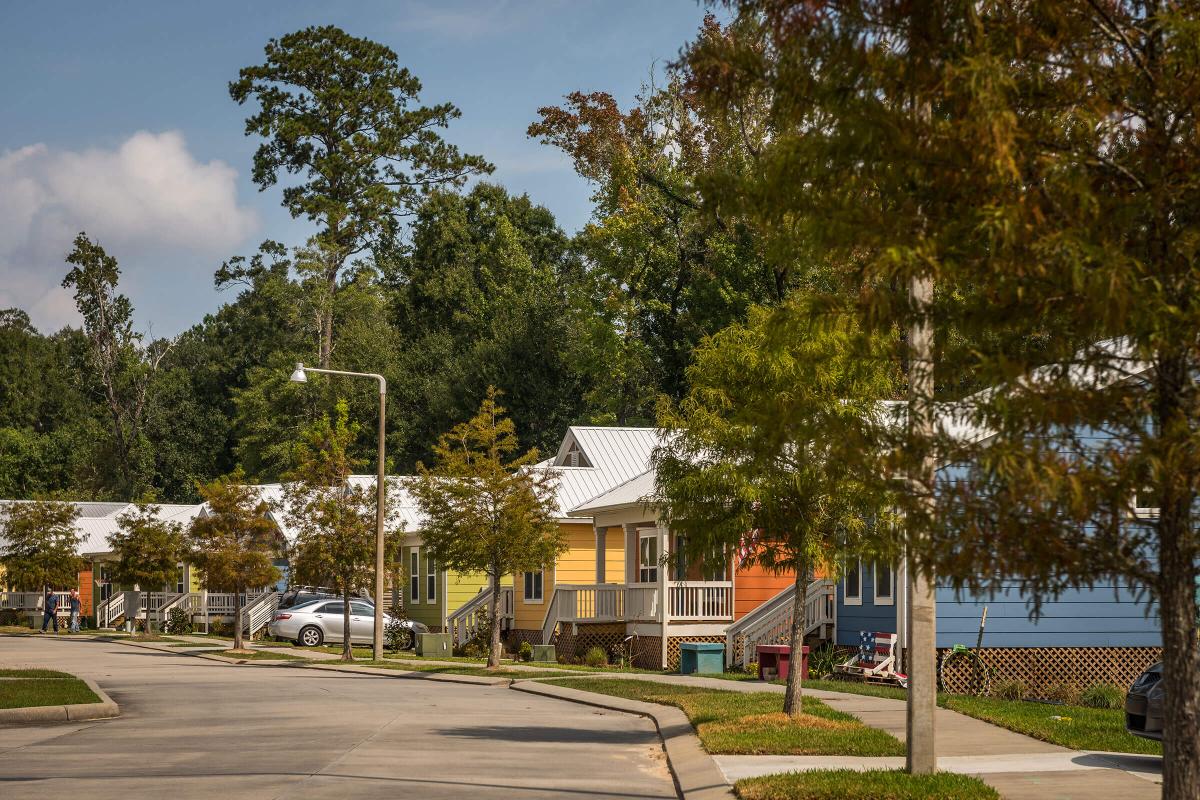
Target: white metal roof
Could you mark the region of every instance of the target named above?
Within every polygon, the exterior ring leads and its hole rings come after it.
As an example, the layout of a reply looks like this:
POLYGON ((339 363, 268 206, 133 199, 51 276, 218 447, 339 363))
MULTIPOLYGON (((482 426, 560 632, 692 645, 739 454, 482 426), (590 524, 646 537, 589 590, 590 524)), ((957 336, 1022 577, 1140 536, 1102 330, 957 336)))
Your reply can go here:
POLYGON ((592 516, 596 513, 606 510, 632 506, 645 506, 653 500, 655 488, 655 469, 648 469, 600 495, 595 497, 572 509, 571 516, 592 516))

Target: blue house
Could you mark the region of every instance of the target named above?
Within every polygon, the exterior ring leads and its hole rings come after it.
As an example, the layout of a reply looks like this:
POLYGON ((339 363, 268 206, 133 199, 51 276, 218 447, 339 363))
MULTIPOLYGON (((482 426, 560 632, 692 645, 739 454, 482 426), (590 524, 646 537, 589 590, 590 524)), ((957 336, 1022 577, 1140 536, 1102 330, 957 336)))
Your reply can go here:
MULTIPOLYGON (((1038 620, 1030 620, 1028 597, 1014 585, 984 596, 972 596, 942 585, 936 589, 936 644, 940 651, 961 643, 975 648, 985 608, 986 616, 981 655, 998 679, 1014 678, 1034 687, 1070 682, 1083 686, 1105 683, 1125 685, 1161 654, 1161 637, 1156 609, 1148 600, 1137 598, 1129 586, 1110 582, 1044 599, 1038 620)), ((861 631, 897 633, 897 653, 903 653, 907 638, 906 608, 907 576, 904 564, 878 563, 864 560, 846 564, 836 587, 836 619, 834 640, 837 645, 858 647, 861 631)), ((944 465, 939 472, 939 484, 956 479, 964 471, 961 465, 944 465)), ((986 444, 988 432, 978 430, 953 432, 986 444)), ((963 422, 946 419, 943 426, 962 426, 963 422)), ((1137 514, 1156 514, 1157 509, 1137 509, 1137 514)))

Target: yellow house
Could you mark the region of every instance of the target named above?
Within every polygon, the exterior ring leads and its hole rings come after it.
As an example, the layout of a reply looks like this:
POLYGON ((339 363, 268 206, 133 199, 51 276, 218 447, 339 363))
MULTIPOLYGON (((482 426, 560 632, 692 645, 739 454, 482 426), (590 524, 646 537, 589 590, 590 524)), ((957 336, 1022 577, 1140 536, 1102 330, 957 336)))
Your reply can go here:
POLYGON ((537 468, 554 470, 558 474, 556 495, 560 527, 570 547, 557 561, 538 571, 516 574, 513 581, 513 622, 508 641, 515 647, 522 641, 539 644, 549 640, 548 622, 553 623, 562 612, 550 613, 557 603, 579 602, 580 594, 567 590, 576 585, 617 584, 625 582, 625 548, 622 536, 607 537, 603 529, 597 530, 591 520, 569 517, 568 513, 572 508, 615 487, 646 470, 653 450, 659 442, 659 430, 652 428, 572 426, 567 432, 555 456, 539 464, 537 468))

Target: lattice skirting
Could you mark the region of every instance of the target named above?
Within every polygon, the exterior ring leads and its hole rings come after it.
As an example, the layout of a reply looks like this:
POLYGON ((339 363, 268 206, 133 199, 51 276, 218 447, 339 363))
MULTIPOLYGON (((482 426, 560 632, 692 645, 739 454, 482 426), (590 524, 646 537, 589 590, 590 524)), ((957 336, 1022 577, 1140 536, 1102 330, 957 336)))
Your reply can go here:
POLYGON ((570 623, 561 625, 555 641, 557 655, 561 660, 572 663, 582 659, 589 649, 596 647, 603 649, 612 664, 627 634, 624 623, 611 624, 578 625, 577 633, 573 633, 570 623))
POLYGON ((520 648, 521 643, 527 641, 532 645, 542 644, 542 631, 539 629, 511 629, 504 634, 506 643, 511 650, 515 651, 520 648))
MULTIPOLYGON (((1047 648, 983 648, 977 652, 990 671, 993 688, 998 681, 1017 680, 1024 684, 1028 693, 1036 697, 1046 696, 1053 688, 1065 685, 1081 690, 1100 684, 1112 684, 1124 690, 1146 668, 1162 658, 1160 647, 1051 647, 1047 648)), ((943 690, 955 693, 968 691, 971 681, 970 670, 964 658, 951 662, 944 676, 943 690)), ((939 660, 945 650, 939 650, 939 660)))
POLYGON ((726 637, 721 635, 713 636, 709 636, 695 636, 669 637, 667 647, 667 663, 663 666, 668 671, 677 671, 679 667, 680 657, 680 643, 687 642, 725 643, 726 637))

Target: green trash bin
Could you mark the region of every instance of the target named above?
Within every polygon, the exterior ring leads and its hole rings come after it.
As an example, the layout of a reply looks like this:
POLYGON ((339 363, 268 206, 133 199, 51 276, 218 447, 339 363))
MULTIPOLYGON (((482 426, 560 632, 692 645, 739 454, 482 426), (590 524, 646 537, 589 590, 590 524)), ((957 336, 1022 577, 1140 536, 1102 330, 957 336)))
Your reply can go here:
POLYGON ((724 670, 724 644, 720 643, 696 642, 683 642, 680 646, 680 674, 721 674, 724 670))

